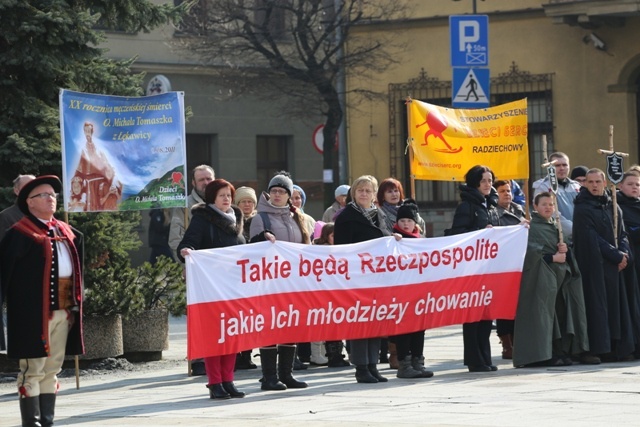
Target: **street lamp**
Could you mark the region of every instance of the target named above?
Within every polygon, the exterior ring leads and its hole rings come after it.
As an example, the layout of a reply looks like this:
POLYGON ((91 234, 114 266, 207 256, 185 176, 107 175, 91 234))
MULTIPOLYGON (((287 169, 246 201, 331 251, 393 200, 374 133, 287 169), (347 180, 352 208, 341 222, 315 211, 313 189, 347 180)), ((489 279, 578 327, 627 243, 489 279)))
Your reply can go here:
MULTIPOLYGON (((472 0, 473 4, 473 13, 474 15, 477 14, 477 9, 476 0, 472 0)), ((452 0, 455 1, 461 1, 459 0, 452 0)), ((480 1, 484 1, 486 0, 482 0, 480 1)))

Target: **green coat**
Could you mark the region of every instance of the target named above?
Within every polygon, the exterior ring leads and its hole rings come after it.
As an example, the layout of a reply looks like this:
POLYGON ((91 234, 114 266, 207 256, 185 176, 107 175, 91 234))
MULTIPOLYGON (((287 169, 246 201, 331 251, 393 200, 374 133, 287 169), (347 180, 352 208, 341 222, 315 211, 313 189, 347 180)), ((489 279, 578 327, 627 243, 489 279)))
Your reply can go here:
POLYGON ((513 363, 516 367, 547 360, 554 356, 569 355, 577 355, 588 350, 588 340, 585 307, 580 273, 573 255, 569 252, 565 263, 547 263, 542 257, 557 253, 558 233, 555 222, 546 220, 534 212, 531 221, 515 322, 513 359, 513 363))

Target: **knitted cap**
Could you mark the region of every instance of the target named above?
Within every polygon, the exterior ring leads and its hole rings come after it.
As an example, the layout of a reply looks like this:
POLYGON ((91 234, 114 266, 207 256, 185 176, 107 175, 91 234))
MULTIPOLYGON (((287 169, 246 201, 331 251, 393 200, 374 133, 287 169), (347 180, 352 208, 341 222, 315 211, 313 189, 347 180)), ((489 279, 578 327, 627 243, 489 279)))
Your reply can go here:
POLYGON ((306 200, 306 195, 303 189, 297 185, 294 184, 293 186, 293 190, 297 191, 300 193, 302 201, 302 205, 300 206, 304 207, 306 200))
POLYGON ((339 196, 347 196, 349 192, 351 186, 344 184, 339 186, 335 189, 335 196, 336 198, 339 196))
POLYGON ((254 204, 257 204, 257 199, 255 190, 252 187, 243 186, 236 189, 234 201, 235 204, 238 205, 240 201, 247 199, 252 200, 254 204))
POLYGON ((398 209, 396 217, 396 221, 401 220, 399 219, 405 218, 410 219, 417 223, 418 221, 418 207, 413 199, 406 199, 403 203, 398 209))
POLYGON ((570 175, 570 179, 574 180, 579 177, 586 177, 587 171, 588 173, 588 168, 585 166, 578 166, 574 168, 573 168, 570 175))
POLYGON ((293 190, 293 183, 290 177, 281 173, 274 176, 269 183, 268 188, 268 192, 274 187, 279 187, 284 189, 288 192, 289 198, 292 194, 293 190))

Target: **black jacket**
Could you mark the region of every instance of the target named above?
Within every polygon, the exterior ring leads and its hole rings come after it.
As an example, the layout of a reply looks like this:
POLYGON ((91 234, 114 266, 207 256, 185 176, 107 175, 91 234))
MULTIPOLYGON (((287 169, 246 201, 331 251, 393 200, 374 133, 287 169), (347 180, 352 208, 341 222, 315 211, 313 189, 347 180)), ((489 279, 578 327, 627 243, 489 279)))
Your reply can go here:
POLYGON ((594 196, 583 186, 574 203, 573 229, 574 251, 582 277, 588 328, 590 351, 595 354, 602 354, 616 351, 620 358, 632 353, 634 347, 628 301, 622 273, 618 271, 618 264, 622 261, 623 253, 630 254, 627 237, 624 228, 621 210, 618 206, 618 224, 616 232, 618 239, 618 248, 615 244, 613 224, 613 207, 611 199, 607 193, 602 196, 594 196))
POLYGON ((236 219, 235 225, 230 222, 218 212, 204 204, 198 204, 192 208, 192 218, 182 240, 177 248, 177 254, 180 260, 184 263, 184 259, 180 253, 182 248, 189 248, 194 250, 226 247, 246 243, 242 233, 243 218, 242 213, 239 208, 232 206, 236 219))
MULTIPOLYGON (((27 215, 7 231, 0 245, 0 266, 2 293, 7 300, 8 357, 14 359, 38 358, 47 356, 47 343, 41 339, 47 329, 51 311, 44 296, 49 295, 50 277, 55 271, 53 266, 46 268, 51 259, 47 260, 42 240, 47 240, 46 235, 47 226, 31 215, 27 215), (33 233, 32 228, 40 231, 33 233), (24 226, 32 227, 27 230, 24 226)), ((66 355, 75 355, 84 353, 82 333, 81 311, 82 307, 82 281, 83 237, 81 233, 67 226, 73 236, 72 243, 69 247, 72 262, 79 268, 74 268, 76 288, 76 299, 80 305, 80 311, 74 311, 69 314, 75 318, 66 342, 66 355)))
POLYGON ((335 219, 334 240, 334 245, 356 243, 391 235, 391 231, 386 229, 384 215, 379 209, 373 223, 369 220, 350 203, 345 207, 335 219))
POLYGON ((622 211, 625 230, 628 236, 629 244, 633 260, 630 259, 629 265, 623 272, 629 305, 630 314, 634 331, 635 349, 637 353, 640 349, 640 287, 638 283, 638 278, 640 278, 640 263, 639 259, 640 251, 640 198, 628 197, 618 190, 617 195, 617 201, 622 211))
POLYGON ((168 246, 169 233, 170 229, 170 224, 165 224, 165 217, 163 209, 154 209, 149 212, 150 220, 148 235, 148 240, 149 246, 168 246))
POLYGON ((452 225, 450 229, 445 230, 445 235, 455 235, 478 230, 486 228, 489 224, 494 225, 498 225, 498 220, 495 208, 497 205, 497 194, 493 187, 489 196, 483 196, 478 189, 469 187, 466 185, 459 185, 461 201, 455 211, 452 225))

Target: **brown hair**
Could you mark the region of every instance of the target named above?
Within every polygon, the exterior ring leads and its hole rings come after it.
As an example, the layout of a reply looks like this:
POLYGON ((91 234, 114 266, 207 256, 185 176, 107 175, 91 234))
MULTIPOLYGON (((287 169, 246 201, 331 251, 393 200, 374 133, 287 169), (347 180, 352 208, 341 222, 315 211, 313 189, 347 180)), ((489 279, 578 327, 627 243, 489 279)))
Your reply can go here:
POLYGON ((229 182, 223 179, 216 179, 207 184, 205 190, 205 194, 204 201, 209 204, 214 204, 217 195, 219 191, 224 188, 229 187, 231 194, 231 198, 233 201, 235 193, 235 189, 233 185, 229 182))
POLYGON ((553 199, 553 197, 551 193, 549 192, 542 192, 538 194, 537 194, 534 199, 534 205, 538 205, 540 199, 544 197, 548 197, 553 199))
POLYGON ((378 206, 382 206, 384 202, 384 196, 386 191, 393 189, 398 189, 400 196, 400 202, 405 198, 402 184, 397 179, 389 177, 385 179, 381 182, 377 192, 377 196, 378 206))
POLYGON ((324 245, 328 244, 328 238, 333 232, 334 234, 335 226, 333 222, 328 222, 330 223, 327 223, 322 227, 320 236, 316 239, 315 238, 314 244, 319 245, 324 245))

